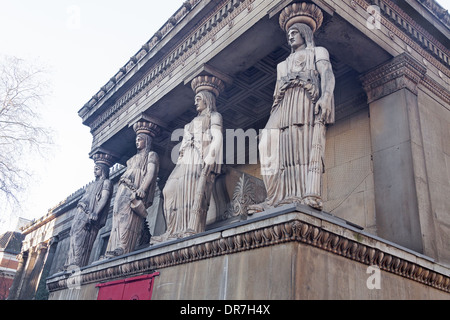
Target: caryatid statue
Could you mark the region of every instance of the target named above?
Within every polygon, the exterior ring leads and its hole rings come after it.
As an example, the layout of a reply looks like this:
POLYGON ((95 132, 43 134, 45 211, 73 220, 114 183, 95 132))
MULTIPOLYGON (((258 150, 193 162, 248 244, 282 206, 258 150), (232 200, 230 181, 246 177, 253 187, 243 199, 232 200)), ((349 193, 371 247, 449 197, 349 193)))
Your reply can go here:
POLYGON ((136 134, 136 143, 137 153, 126 162, 126 170, 120 178, 114 201, 112 227, 106 253, 106 257, 118 256, 124 254, 134 251, 141 236, 147 214, 147 209, 152 205, 159 171, 159 157, 157 153, 152 150, 152 139, 158 134, 160 129, 156 124, 146 121, 139 121, 132 126, 136 134))
POLYGON ((216 111, 216 99, 224 87, 223 81, 215 77, 206 75, 197 77, 191 82, 191 86, 195 93, 195 108, 198 113, 196 117, 184 127, 184 133, 179 152, 179 156, 175 167, 168 179, 163 190, 164 202, 164 210, 167 226, 167 232, 159 237, 152 238, 155 241, 162 241, 172 238, 180 238, 205 231, 206 217, 209 206, 213 185, 216 177, 221 171, 223 153, 222 118, 221 114, 216 111))
POLYGON ((82 197, 78 202, 77 207, 70 230, 70 245, 67 259, 64 268, 75 267, 81 267, 87 265, 91 251, 99 230, 105 225, 110 205, 110 201, 113 187, 109 177, 109 169, 114 162, 109 154, 97 153, 92 156, 95 162, 94 171, 95 180, 87 186, 82 197))
POLYGON ((249 213, 263 211, 269 208, 289 203, 303 203, 320 210, 323 206, 321 195, 321 189, 325 143, 325 135, 326 125, 334 123, 335 118, 334 95, 335 79, 333 73, 328 51, 324 48, 315 46, 313 34, 321 25, 323 18, 321 10, 313 4, 305 3, 295 3, 285 8, 280 14, 279 21, 281 28, 286 31, 288 41, 291 48, 291 53, 286 60, 277 65, 277 80, 274 95, 274 100, 269 119, 260 136, 259 148, 261 167, 261 173, 267 192, 266 201, 249 207, 249 213))

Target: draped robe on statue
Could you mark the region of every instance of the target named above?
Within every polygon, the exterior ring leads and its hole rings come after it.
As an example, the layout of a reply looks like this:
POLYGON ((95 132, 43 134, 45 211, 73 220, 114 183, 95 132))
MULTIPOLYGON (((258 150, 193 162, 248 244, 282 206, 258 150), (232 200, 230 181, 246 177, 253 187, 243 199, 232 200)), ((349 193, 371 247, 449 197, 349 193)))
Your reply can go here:
POLYGON ((83 196, 79 201, 70 232, 70 244, 67 262, 66 263, 67 266, 74 265, 81 267, 87 265, 90 251, 96 238, 99 229, 103 227, 106 221, 109 208, 109 199, 99 213, 95 222, 91 222, 90 217, 90 213, 94 212, 99 209, 97 208, 102 197, 102 191, 107 190, 110 196, 112 193, 112 185, 110 180, 101 178, 88 185, 83 196))
MULTIPOLYGON (((113 222, 107 252, 111 252, 118 249, 124 254, 134 250, 142 233, 145 217, 143 217, 133 210, 131 204, 131 199, 133 199, 135 191, 139 188, 147 172, 148 163, 154 163, 156 168, 159 168, 159 158, 156 152, 151 151, 149 152, 139 152, 127 161, 127 169, 121 177, 115 197, 113 213, 113 222)), ((157 170, 154 175, 145 199, 143 200, 147 209, 152 203, 157 181, 157 170)))
POLYGON ((181 237, 204 230, 204 225, 211 195, 212 187, 216 175, 220 173, 221 168, 222 150, 220 147, 215 153, 216 157, 214 163, 205 164, 204 160, 209 151, 213 137, 211 131, 212 127, 222 128, 222 118, 220 114, 214 111, 210 113, 200 114, 184 127, 184 134, 179 153, 179 157, 176 166, 169 177, 163 190, 164 200, 164 210, 166 215, 167 227, 166 235, 170 237, 181 237), (197 202, 199 213, 197 219, 194 215, 194 207, 197 202))
MULTIPOLYGON (((320 95, 321 88, 319 74, 315 65, 320 60, 329 60, 328 52, 324 48, 316 47, 293 52, 288 58, 277 66, 277 80, 271 114, 265 128, 262 132, 259 147, 261 163, 261 172, 267 191, 267 197, 265 205, 274 206, 286 203, 300 202, 306 194, 312 144, 313 132, 315 123, 314 106, 320 95)), ((325 124, 334 122, 334 100, 332 99, 331 111, 329 119, 325 119, 325 124)))

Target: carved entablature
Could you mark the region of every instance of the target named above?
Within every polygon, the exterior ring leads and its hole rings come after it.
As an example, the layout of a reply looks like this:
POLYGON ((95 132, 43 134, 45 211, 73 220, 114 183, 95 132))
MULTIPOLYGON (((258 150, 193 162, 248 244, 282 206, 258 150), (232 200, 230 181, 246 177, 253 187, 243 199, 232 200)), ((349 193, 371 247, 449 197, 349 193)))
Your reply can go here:
POLYGON ((144 58, 148 53, 152 51, 156 46, 176 25, 180 21, 190 12, 192 8, 200 2, 200 0, 186 0, 178 11, 168 19, 166 23, 153 35, 148 42, 144 44, 140 50, 133 56, 130 59, 97 93, 87 102, 79 112, 80 116, 83 117, 92 109, 93 109, 103 96, 109 91, 137 65, 137 62, 144 58))
MULTIPOLYGON (((94 136, 103 129, 103 127, 108 125, 109 121, 123 112, 125 106, 133 103, 143 95, 161 82, 162 79, 171 74, 178 66, 183 65, 190 56, 198 51, 198 49, 208 41, 215 38, 215 35, 229 24, 236 16, 249 7, 254 0, 232 0, 225 1, 218 5, 216 9, 212 11, 192 30, 184 37, 158 61, 152 65, 142 78, 134 85, 115 100, 115 102, 98 115, 93 116, 93 110, 100 107, 106 100, 109 92, 112 90, 118 90, 119 83, 124 76, 130 72, 129 65, 132 61, 120 70, 116 76, 110 81, 113 86, 106 86, 111 89, 104 96, 102 91, 95 95, 79 112, 80 117, 82 117, 85 124, 89 125, 94 136)), ((171 18, 165 27, 161 28, 142 50, 148 50, 148 53, 140 59, 144 59, 153 51, 158 49, 157 45, 160 41, 158 34, 162 37, 166 36, 173 27, 174 19, 171 18)), ((200 0, 191 0, 189 5, 184 5, 179 14, 175 13, 174 17, 179 23, 200 0)), ((143 65, 142 62, 137 65, 143 65)))
MULTIPOLYGON (((392 1, 378 0, 352 0, 352 3, 357 4, 365 10, 371 5, 377 6, 380 11, 380 23, 386 27, 389 31, 392 39, 396 37, 402 40, 405 44, 413 49, 417 52, 425 59, 429 61, 440 71, 450 77, 450 57, 449 50, 432 35, 419 24, 392 1)), ((424 0, 423 2, 434 2, 424 0)), ((448 12, 446 15, 448 22, 448 12)))
POLYGON ((443 23, 449 28, 450 28, 450 15, 448 11, 439 5, 440 4, 433 0, 417 0, 420 2, 436 16, 443 23))
POLYGON ((361 77, 363 87, 367 94, 368 100, 368 104, 372 102, 396 91, 405 88, 416 94, 417 94, 417 87, 419 83, 424 77, 426 72, 426 68, 408 54, 404 53, 395 57, 388 62, 368 72, 361 77))
MULTIPOLYGON (((150 108, 156 109, 160 108, 155 97, 161 97, 175 88, 179 81, 185 81, 178 75, 186 73, 187 77, 192 71, 192 57, 196 56, 195 63, 210 63, 206 59, 197 59, 199 52, 204 54, 203 48, 216 48, 222 34, 228 31, 240 19, 234 19, 246 13, 253 15, 259 5, 253 0, 224 0, 210 3, 207 10, 203 10, 204 1, 196 0, 185 1, 181 8, 140 49, 101 89, 79 112, 84 124, 90 127, 94 139, 92 148, 114 144, 109 140, 125 125, 139 112, 151 113, 150 108), (192 26, 186 29, 187 21, 195 21, 192 26)), ((380 0, 352 0, 353 8, 363 14, 368 15, 365 11, 371 4, 380 7, 381 23, 384 32, 388 32, 392 39, 392 44, 386 38, 386 45, 401 51, 406 50, 430 69, 430 74, 436 80, 426 79, 423 84, 446 101, 449 92, 435 82, 450 76, 448 49, 441 42, 440 38, 434 34, 433 30, 423 27, 392 1, 380 0)), ((311 21, 323 21, 314 16, 315 12, 311 11, 311 21)), ((269 98, 273 87, 271 83, 267 90, 269 98)), ((291 12, 281 12, 279 16, 286 14, 286 21, 291 12)), ((330 17, 325 16, 325 26, 329 24, 330 17)), ((229 117, 224 112, 224 121, 228 121, 229 117)))

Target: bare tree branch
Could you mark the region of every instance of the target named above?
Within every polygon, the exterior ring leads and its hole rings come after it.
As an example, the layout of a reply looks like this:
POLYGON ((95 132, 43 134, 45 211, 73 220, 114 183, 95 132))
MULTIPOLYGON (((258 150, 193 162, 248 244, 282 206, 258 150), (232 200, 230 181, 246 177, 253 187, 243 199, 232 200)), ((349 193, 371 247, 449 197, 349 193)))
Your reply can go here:
POLYGON ((29 154, 39 154, 42 147, 50 146, 51 142, 49 130, 40 124, 39 108, 42 104, 43 97, 46 90, 46 84, 42 79, 44 75, 44 71, 19 59, 14 57, 0 56, 0 197, 19 205, 18 193, 24 190, 30 175, 26 161, 29 154))

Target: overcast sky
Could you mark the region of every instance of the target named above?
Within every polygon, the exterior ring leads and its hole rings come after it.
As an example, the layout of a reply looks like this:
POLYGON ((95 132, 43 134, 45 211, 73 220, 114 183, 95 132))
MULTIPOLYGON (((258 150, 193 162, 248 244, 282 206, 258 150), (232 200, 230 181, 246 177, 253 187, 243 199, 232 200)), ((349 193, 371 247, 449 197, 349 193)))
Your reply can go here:
POLYGON ((153 35, 182 5, 185 0, 89 0, 38 0, 0 0, 0 55, 10 55, 30 61, 48 70, 50 93, 44 100, 45 105, 42 109, 44 123, 53 130, 55 146, 44 160, 38 157, 34 159, 35 174, 23 204, 24 211, 3 212, 0 205, 0 233, 15 227, 17 215, 31 219, 44 216, 49 209, 86 184, 94 179, 93 162, 88 155, 91 149, 92 137, 88 128, 82 124, 78 112, 82 107, 153 35))
MULTIPOLYGON (((45 106, 42 111, 45 122, 53 131, 55 146, 45 159, 33 158, 35 174, 23 203, 23 211, 3 212, 0 203, 0 233, 14 228, 18 216, 31 219, 40 217, 46 214, 49 208, 53 207, 93 179, 93 161, 87 156, 91 148, 92 137, 87 126, 82 125, 78 112, 85 103, 139 50, 182 4, 185 0, 70 0, 0 0, 0 55, 11 55, 37 64, 47 69, 51 93, 45 100, 45 106)), ((437 1, 446 9, 450 9, 450 0, 437 1)))

